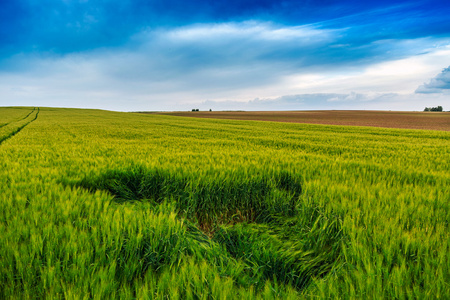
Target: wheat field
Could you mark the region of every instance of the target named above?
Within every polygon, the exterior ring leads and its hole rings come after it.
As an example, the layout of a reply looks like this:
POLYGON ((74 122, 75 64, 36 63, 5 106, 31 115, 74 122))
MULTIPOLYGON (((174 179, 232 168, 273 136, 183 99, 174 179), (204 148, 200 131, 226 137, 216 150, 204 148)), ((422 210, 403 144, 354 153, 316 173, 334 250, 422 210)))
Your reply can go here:
POLYGON ((0 107, 0 299, 270 299, 327 298, 450 298, 450 200, 450 131, 439 131, 189 118, 184 117, 59 108, 0 107))

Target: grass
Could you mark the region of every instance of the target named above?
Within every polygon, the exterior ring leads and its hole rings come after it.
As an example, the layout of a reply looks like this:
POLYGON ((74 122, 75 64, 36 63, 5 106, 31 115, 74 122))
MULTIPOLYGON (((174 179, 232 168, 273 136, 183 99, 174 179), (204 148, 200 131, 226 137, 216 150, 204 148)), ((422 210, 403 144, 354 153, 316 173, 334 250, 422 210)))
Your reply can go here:
POLYGON ((450 197, 449 132, 203 119, 71 109, 38 108, 0 108, 1 137, 6 137, 0 145, 0 223, 0 298, 72 298, 166 299, 171 298, 263 299, 280 298, 449 298, 450 259, 449 202, 450 197))

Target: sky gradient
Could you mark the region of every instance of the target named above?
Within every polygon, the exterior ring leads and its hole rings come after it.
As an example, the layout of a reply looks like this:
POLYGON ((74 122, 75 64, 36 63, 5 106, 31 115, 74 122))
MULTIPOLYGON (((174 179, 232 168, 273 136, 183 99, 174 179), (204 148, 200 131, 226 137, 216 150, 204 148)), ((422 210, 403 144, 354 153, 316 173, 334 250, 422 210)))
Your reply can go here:
POLYGON ((235 1, 125 0, 121 1, 105 0, 1 0, 0 5, 0 106, 45 106, 95 108, 124 111, 189 110, 193 108, 220 110, 286 110, 341 109, 419 110, 440 105, 450 111, 450 5, 444 1, 297 1, 271 1, 265 0, 235 1))

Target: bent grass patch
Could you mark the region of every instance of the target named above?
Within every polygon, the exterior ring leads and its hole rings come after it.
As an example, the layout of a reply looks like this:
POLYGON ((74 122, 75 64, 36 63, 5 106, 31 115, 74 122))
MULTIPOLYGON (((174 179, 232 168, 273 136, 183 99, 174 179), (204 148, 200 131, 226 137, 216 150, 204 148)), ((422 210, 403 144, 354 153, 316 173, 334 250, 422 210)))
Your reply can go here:
MULTIPOLYGON (((207 245, 208 253, 199 254, 201 258, 216 266, 232 261, 243 265, 249 283, 258 291, 262 289, 267 280, 290 285, 299 290, 307 287, 312 278, 322 277, 340 264, 340 252, 344 237, 338 216, 326 213, 318 206, 307 202, 301 197, 302 190, 300 180, 288 172, 277 172, 269 175, 242 176, 238 178, 226 176, 213 179, 199 178, 155 168, 148 169, 142 166, 134 166, 117 170, 108 170, 98 175, 89 176, 71 185, 82 187, 92 192, 104 190, 112 194, 117 205, 143 203, 151 206, 161 219, 163 215, 173 219, 173 212, 167 214, 167 207, 173 209, 184 227, 171 234, 171 230, 166 228, 167 232, 158 236, 158 241, 144 237, 140 242, 122 244, 123 259, 119 260, 125 267, 131 253, 137 255, 142 266, 138 269, 143 275, 149 267, 155 271, 167 265, 172 266, 180 264, 181 258, 202 252, 199 247, 207 245)), ((130 280, 140 275, 134 273, 126 278, 130 280)))

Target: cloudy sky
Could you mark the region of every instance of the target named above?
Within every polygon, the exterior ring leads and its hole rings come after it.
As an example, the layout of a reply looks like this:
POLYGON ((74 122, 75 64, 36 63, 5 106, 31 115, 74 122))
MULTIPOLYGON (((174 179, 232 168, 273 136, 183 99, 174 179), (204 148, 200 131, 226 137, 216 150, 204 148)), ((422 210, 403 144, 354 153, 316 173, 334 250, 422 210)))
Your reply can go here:
POLYGON ((0 0, 0 106, 46 106, 96 108, 124 111, 189 110, 193 108, 220 110, 280 110, 347 109, 421 110, 426 106, 443 106, 445 111, 450 109, 450 6, 447 0, 379 0, 375 1, 337 0, 248 0, 242 1, 182 0, 0 0))

